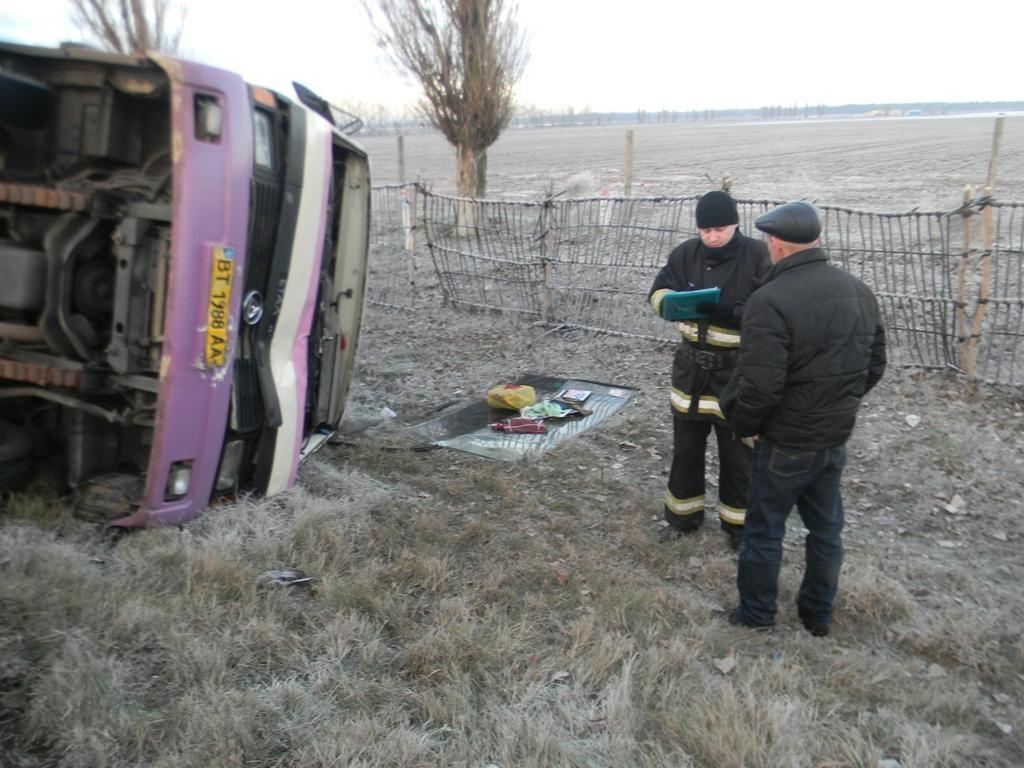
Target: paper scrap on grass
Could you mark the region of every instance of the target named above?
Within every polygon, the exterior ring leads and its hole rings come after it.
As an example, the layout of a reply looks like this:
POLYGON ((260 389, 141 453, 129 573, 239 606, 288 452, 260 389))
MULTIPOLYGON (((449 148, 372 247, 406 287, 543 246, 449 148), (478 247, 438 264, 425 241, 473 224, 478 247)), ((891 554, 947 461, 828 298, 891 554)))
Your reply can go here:
POLYGON ((298 569, 280 569, 278 570, 270 570, 265 572, 259 576, 257 581, 262 584, 281 586, 297 586, 310 584, 314 579, 298 569))
POLYGON ((491 429, 488 425, 515 414, 511 411, 490 408, 484 398, 456 411, 410 427, 411 432, 435 445, 453 449, 492 459, 513 461, 526 457, 539 455, 568 439, 583 433, 604 421, 622 409, 636 395, 636 390, 619 385, 599 383, 586 380, 527 374, 516 380, 515 384, 524 384, 534 387, 538 399, 551 398, 566 389, 590 390, 591 394, 586 400, 586 407, 592 413, 577 418, 545 419, 546 432, 542 434, 523 434, 500 432, 491 429))
POLYGON ((948 504, 944 506, 945 511, 950 514, 966 514, 966 503, 962 497, 958 494, 955 494, 948 504))
POLYGON ((720 672, 724 675, 730 674, 737 666, 737 662, 734 655, 730 654, 720 659, 716 659, 712 661, 712 665, 720 672))

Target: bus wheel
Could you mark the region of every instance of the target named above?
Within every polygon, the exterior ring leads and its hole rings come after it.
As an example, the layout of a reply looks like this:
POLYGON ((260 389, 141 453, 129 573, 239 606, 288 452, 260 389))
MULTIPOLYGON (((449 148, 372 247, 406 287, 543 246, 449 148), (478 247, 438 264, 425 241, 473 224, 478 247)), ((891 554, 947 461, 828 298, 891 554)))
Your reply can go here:
POLYGON ((0 421, 0 495, 23 488, 32 477, 34 466, 32 455, 32 441, 30 433, 24 428, 8 422, 0 421))

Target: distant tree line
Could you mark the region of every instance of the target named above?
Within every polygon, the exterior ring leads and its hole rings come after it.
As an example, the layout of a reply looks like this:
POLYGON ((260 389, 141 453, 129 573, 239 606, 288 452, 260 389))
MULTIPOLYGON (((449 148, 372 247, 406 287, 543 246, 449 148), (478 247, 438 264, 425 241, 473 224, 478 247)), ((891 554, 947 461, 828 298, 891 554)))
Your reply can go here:
POLYGON ((825 116, 827 108, 824 104, 819 104, 812 108, 809 104, 805 104, 802 109, 796 104, 786 107, 780 105, 760 107, 760 115, 761 119, 771 120, 776 119, 796 119, 802 117, 805 119, 810 118, 812 115, 819 118, 825 116))
MULTIPOLYGON (((954 103, 950 102, 828 105, 772 105, 746 109, 663 110, 648 110, 641 108, 631 112, 611 112, 595 111, 588 105, 577 107, 568 105, 558 109, 544 109, 532 104, 518 104, 508 125, 509 129, 547 128, 554 127, 678 123, 688 123, 710 121, 819 119, 831 117, 940 115, 979 112, 1024 111, 1024 101, 954 103)), ((363 118, 365 124, 364 133, 387 134, 430 132, 434 129, 410 109, 394 110, 381 105, 339 102, 343 108, 363 118)))

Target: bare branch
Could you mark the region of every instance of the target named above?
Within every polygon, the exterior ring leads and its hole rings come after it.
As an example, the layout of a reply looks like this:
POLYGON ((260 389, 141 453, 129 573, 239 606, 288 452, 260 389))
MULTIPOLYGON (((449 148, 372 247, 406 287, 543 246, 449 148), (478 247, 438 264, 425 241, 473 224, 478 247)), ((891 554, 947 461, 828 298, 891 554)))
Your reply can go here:
POLYGON ((131 54, 153 49, 172 54, 177 50, 183 29, 186 13, 184 6, 177 8, 175 0, 109 0, 68 0, 72 10, 72 17, 80 29, 94 37, 107 50, 125 54, 131 54), (173 12, 178 17, 176 25, 170 18, 173 12))

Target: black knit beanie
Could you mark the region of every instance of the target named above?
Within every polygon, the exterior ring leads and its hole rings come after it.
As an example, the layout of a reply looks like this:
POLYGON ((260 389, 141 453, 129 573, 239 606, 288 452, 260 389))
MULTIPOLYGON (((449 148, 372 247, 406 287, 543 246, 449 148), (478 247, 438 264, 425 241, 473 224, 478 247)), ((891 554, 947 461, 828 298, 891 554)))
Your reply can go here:
POLYGON ((719 191, 712 191, 702 196, 696 206, 696 224, 698 229, 703 229, 727 226, 740 223, 736 205, 733 199, 727 193, 719 191))

